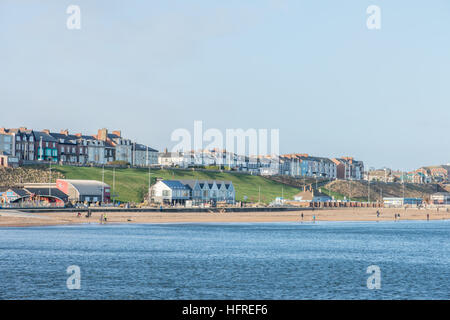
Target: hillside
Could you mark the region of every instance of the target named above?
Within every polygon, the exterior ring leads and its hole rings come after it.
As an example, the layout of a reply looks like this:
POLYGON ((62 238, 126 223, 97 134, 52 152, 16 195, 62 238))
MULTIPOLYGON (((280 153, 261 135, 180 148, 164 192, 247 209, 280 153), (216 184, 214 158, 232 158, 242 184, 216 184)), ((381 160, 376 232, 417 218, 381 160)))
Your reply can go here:
MULTIPOLYGON (((236 201, 243 201, 244 196, 247 196, 248 201, 258 202, 258 189, 261 188, 261 202, 268 203, 283 194, 285 198, 292 198, 299 190, 293 187, 258 176, 234 173, 222 172, 215 172, 184 170, 176 169, 155 169, 151 171, 152 183, 155 183, 157 177, 168 179, 188 179, 211 180, 231 180, 236 188, 236 201)), ((116 169, 115 174, 117 201, 124 201, 141 202, 147 192, 148 184, 148 169, 144 169, 127 168, 125 169, 116 169)), ((93 167, 54 166, 54 170, 56 170, 69 179, 79 179, 102 180, 102 169, 93 167)), ((105 169, 105 182, 113 187, 113 169, 105 169)))
POLYGON ((46 166, 41 167, 21 167, 13 169, 14 168, 0 168, 0 186, 4 186, 8 187, 19 186, 24 183, 48 183, 50 179, 54 182, 57 178, 61 178, 65 177, 59 172, 55 172, 53 169, 50 177, 50 169, 46 166))
MULTIPOLYGON (((403 197, 403 189, 405 197, 417 197, 427 199, 432 194, 443 190, 438 184, 415 184, 405 183, 404 188, 402 183, 370 182, 370 197, 371 201, 380 201, 382 197, 403 197)), ((337 199, 343 199, 345 195, 348 199, 351 194, 351 200, 367 201, 368 197, 368 186, 367 181, 352 181, 336 180, 324 185, 321 189, 321 191, 331 196, 333 196, 337 199)))

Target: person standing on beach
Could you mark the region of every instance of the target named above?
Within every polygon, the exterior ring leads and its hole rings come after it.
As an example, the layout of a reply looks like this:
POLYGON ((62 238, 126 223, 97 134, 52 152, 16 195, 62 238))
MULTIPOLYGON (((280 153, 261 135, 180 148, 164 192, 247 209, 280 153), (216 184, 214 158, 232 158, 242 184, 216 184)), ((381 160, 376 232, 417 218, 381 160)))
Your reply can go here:
POLYGON ((103 224, 103 220, 104 218, 103 214, 101 214, 100 219, 100 224, 103 224))
POLYGON ((429 213, 427 213, 427 221, 429 221, 429 213))
POLYGON ((316 220, 316 216, 314 215, 313 215, 313 220, 314 224, 316 220))
POLYGON ((305 214, 301 213, 301 218, 303 222, 304 216, 304 215, 305 214))

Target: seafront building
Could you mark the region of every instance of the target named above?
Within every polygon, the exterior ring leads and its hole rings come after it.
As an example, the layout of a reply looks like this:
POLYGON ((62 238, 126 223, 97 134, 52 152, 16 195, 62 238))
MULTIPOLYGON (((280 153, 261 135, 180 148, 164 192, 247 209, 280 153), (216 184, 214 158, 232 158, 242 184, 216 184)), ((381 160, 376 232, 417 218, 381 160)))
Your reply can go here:
POLYGON ((84 135, 80 133, 70 134, 68 129, 58 132, 52 132, 47 129, 41 131, 29 129, 23 127, 19 128, 0 128, 0 151, 3 161, 0 161, 0 166, 11 166, 39 164, 41 162, 49 162, 73 165, 104 165, 118 161, 132 165, 139 166, 149 166, 158 164, 158 151, 153 148, 138 143, 122 137, 121 131, 114 131, 110 134, 106 128, 99 129, 96 135, 84 135))
POLYGON ((0 188, 0 205, 12 207, 31 207, 50 206, 63 207, 68 203, 82 203, 86 204, 97 203, 107 203, 111 202, 111 190, 110 186, 103 182, 92 180, 79 180, 57 179, 55 183, 26 183, 20 186, 0 188))
POLYGON ((235 204, 235 190, 232 181, 204 180, 158 180, 155 184, 151 186, 149 190, 150 199, 151 203, 168 204, 172 205, 177 204, 186 204, 187 201, 191 201, 192 205, 197 205, 209 203, 212 204, 219 202, 231 204, 235 204))

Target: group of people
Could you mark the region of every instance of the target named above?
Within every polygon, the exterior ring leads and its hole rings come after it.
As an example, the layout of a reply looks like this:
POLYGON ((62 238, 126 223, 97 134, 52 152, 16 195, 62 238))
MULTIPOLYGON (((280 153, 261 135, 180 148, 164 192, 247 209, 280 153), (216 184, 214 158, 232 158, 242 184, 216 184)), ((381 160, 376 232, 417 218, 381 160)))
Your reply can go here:
MULTIPOLYGON (((316 220, 316 216, 314 214, 312 217, 314 224, 316 220)), ((304 219, 304 215, 305 214, 301 213, 301 218, 302 222, 304 219)))
MULTIPOLYGON (((105 213, 103 214, 101 214, 100 219, 100 224, 106 223, 107 221, 107 214, 105 213)), ((87 218, 91 217, 92 213, 89 209, 85 217, 87 218)), ((81 212, 78 212, 77 215, 78 218, 82 217, 81 216, 81 212)))

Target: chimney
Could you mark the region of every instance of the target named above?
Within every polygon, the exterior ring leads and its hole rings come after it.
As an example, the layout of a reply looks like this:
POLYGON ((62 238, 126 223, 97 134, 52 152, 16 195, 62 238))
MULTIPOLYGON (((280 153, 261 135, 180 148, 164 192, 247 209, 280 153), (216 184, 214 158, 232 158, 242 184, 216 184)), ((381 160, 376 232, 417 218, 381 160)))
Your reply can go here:
POLYGON ((60 133, 61 134, 68 136, 69 134, 69 133, 68 129, 64 129, 66 130, 61 130, 60 133))
POLYGON ((75 136, 80 137, 82 136, 82 133, 75 133, 75 136))
POLYGON ((164 153, 168 154, 166 153, 168 153, 168 149, 166 147, 164 150, 164 153))
POLYGON ((44 129, 41 131, 49 135, 50 134, 50 130, 48 129, 44 129))
POLYGON ((26 131, 27 129, 27 127, 21 127, 20 126, 19 131, 26 131))
POLYGON ((105 128, 98 130, 98 134, 97 139, 101 141, 105 141, 107 140, 108 130, 105 128))
POLYGON ((116 130, 112 132, 114 134, 118 136, 119 137, 121 137, 121 131, 120 130, 116 130))

